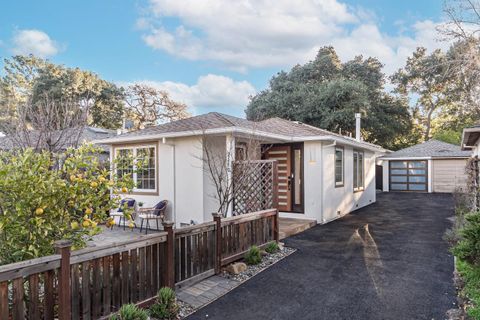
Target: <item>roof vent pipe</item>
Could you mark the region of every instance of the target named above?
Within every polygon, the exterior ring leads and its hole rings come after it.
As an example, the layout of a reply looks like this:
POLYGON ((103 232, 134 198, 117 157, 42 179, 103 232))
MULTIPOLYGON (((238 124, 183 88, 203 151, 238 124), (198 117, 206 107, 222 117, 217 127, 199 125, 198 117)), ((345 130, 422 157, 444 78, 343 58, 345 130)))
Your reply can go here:
POLYGON ((361 135, 360 131, 361 127, 361 114, 359 113, 355 113, 355 116, 356 124, 355 126, 356 130, 355 138, 357 141, 361 141, 361 135))

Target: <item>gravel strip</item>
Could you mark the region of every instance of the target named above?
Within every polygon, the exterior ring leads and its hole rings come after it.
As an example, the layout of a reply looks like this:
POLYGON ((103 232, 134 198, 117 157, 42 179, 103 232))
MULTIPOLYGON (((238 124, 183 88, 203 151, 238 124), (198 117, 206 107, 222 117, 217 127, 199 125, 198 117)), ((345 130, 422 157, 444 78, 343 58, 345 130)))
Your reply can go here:
POLYGON ((195 308, 192 306, 184 302, 177 299, 177 304, 178 304, 180 308, 179 313, 179 318, 182 319, 187 317, 187 316, 195 311, 195 308))
POLYGON ((257 265, 247 265, 247 270, 236 275, 231 274, 224 270, 222 272, 220 275, 226 278, 234 280, 241 282, 245 281, 277 262, 291 254, 297 250, 292 248, 286 247, 282 247, 284 248, 275 253, 266 255, 262 257, 262 262, 257 265))

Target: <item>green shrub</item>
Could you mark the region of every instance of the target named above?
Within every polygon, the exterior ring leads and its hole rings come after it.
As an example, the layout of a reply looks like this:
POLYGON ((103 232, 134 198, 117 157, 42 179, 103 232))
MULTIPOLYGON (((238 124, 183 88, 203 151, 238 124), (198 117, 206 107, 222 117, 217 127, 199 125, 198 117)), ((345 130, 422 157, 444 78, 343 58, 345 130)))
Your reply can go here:
POLYGON ((480 212, 475 212, 465 216, 465 224, 464 228, 460 232, 460 241, 453 247, 452 251, 454 255, 461 259, 474 265, 480 265, 480 212))
POLYGON ((116 195, 121 190, 134 188, 133 180, 127 176, 111 179, 109 175, 109 165, 99 161, 99 149, 85 144, 77 149, 70 149, 61 154, 52 154, 47 152, 37 153, 30 149, 0 152, 0 240, 0 265, 48 255, 54 253, 53 241, 65 239, 73 241, 73 249, 83 247, 88 238, 101 231, 97 224, 107 221, 109 209, 119 207, 119 196, 111 197, 111 190, 116 195))
POLYGON ((273 241, 269 243, 268 244, 265 248, 265 250, 266 252, 271 254, 277 252, 279 250, 279 246, 277 242, 275 241, 273 241))
POLYGON ((473 319, 480 319, 480 267, 471 265, 467 262, 458 259, 456 264, 458 273, 460 274, 463 281, 464 285, 459 294, 463 297, 465 297, 470 301, 467 305, 466 310, 469 316, 473 319))
POLYGON ((262 257, 260 249, 256 246, 255 245, 251 247, 250 248, 247 252, 244 257, 246 263, 250 265, 255 265, 260 263, 262 259, 262 257))
POLYGON ((148 318, 148 313, 144 310, 140 309, 140 308, 133 304, 127 304, 122 306, 117 314, 110 317, 110 320, 147 320, 148 318))
POLYGON ((157 300, 155 304, 151 306, 150 311, 150 315, 155 318, 164 320, 168 320, 177 319, 179 310, 179 307, 176 300, 175 292, 171 288, 167 287, 162 287, 158 292, 157 300))

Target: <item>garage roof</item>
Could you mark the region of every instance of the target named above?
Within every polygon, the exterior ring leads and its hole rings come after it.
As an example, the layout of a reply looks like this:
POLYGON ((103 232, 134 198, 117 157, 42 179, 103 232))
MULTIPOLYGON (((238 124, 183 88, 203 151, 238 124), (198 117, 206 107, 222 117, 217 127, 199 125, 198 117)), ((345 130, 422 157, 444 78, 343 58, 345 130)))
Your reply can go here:
POLYGON ((380 159, 415 158, 467 158, 471 156, 471 151, 462 151, 460 146, 455 145, 433 139, 420 144, 419 144, 403 149, 397 151, 387 155, 380 159))

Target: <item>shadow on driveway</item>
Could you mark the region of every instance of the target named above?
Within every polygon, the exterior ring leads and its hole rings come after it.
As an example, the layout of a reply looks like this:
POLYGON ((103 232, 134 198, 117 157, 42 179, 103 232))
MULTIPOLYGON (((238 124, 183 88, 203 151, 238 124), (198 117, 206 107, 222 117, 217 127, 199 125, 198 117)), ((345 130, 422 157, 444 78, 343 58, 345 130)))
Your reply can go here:
POLYGON ((455 293, 452 281, 453 259, 442 236, 451 223, 446 219, 453 215, 453 200, 450 195, 440 194, 387 193, 378 195, 376 203, 328 224, 315 227, 285 240, 287 245, 298 249, 297 252, 246 282, 226 295, 192 315, 188 319, 389 319, 444 319, 445 313, 455 303, 455 293))

